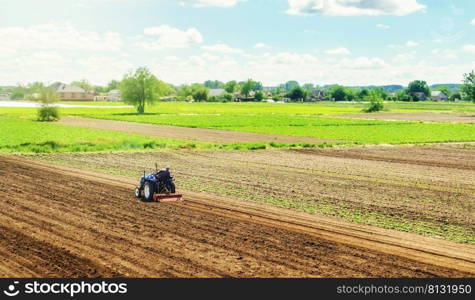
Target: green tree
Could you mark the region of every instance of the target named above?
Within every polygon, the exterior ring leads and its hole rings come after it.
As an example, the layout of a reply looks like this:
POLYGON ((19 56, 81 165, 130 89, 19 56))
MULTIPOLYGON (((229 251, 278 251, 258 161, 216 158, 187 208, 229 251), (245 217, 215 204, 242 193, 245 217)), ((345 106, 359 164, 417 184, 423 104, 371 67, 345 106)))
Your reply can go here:
POLYGON ((358 100, 362 100, 366 98, 369 94, 369 90, 365 88, 361 90, 357 93, 357 96, 358 100))
POLYGON ((225 88, 226 92, 231 94, 235 92, 236 90, 237 92, 237 88, 238 84, 235 80, 227 82, 224 86, 224 90, 225 88))
POLYGON ((83 79, 82 80, 76 81, 71 82, 71 85, 77 86, 82 88, 87 91, 89 91, 93 90, 93 86, 87 81, 89 80, 83 79))
POLYGON ((116 90, 120 88, 120 81, 116 80, 111 80, 107 85, 106 89, 107 91, 107 92, 112 90, 116 90))
POLYGON ((289 92, 296 87, 300 86, 298 82, 294 80, 292 80, 287 82, 283 85, 282 86, 285 90, 285 91, 289 92))
POLYGON ((41 93, 41 92, 45 87, 43 83, 41 82, 34 82, 29 84, 28 83, 27 88, 28 92, 32 94, 35 93, 41 93))
MULTIPOLYGON (((407 89, 408 94, 412 95, 415 93, 422 93, 427 97, 429 97, 430 93, 430 91, 429 87, 426 82, 426 81, 419 80, 415 80, 415 81, 410 82, 407 89)), ((415 101, 418 101, 420 99, 416 99, 413 97, 415 101)))
POLYGON ((384 109, 384 104, 380 92, 376 90, 371 90, 365 98, 365 100, 369 100, 369 106, 363 111, 368 113, 380 111, 384 109))
POLYGON ((460 92, 456 92, 452 94, 449 98, 450 101, 460 101, 462 98, 460 92))
POLYGON ((436 91, 440 91, 444 93, 447 97, 450 97, 451 95, 452 94, 450 89, 446 86, 440 86, 435 89, 436 91))
POLYGON ((295 101, 303 101, 305 97, 305 93, 303 89, 301 87, 297 86, 295 86, 288 94, 287 96, 292 100, 295 101))
POLYGON ((11 95, 10 94, 10 99, 13 100, 20 100, 25 98, 25 88, 21 86, 19 86, 14 88, 11 95))
POLYGON ((346 88, 344 89, 345 91, 345 100, 348 101, 354 101, 356 98, 356 90, 350 88, 346 88))
POLYGON ((253 91, 262 91, 263 89, 263 84, 260 82, 255 82, 253 89, 253 91))
POLYGON ((195 101, 200 102, 209 100, 208 99, 209 89, 204 86, 200 84, 193 84, 191 87, 191 95, 195 101))
POLYGON ((245 95, 245 98, 249 98, 249 95, 250 93, 253 89, 255 85, 255 82, 251 79, 249 79, 243 83, 241 87, 241 93, 245 95))
POLYGON ((41 105, 37 113, 38 121, 45 122, 50 122, 59 120, 60 116, 59 115, 58 107, 53 104, 59 101, 59 97, 55 91, 51 88, 43 88, 40 92, 39 101, 40 99, 41 105))
POLYGON ((223 87, 224 86, 223 82, 216 80, 206 80, 203 85, 207 88, 210 89, 218 89, 223 87))
POLYGON ((343 86, 337 85, 333 85, 329 90, 329 94, 332 100, 333 99, 335 101, 345 101, 347 95, 346 90, 343 86))
POLYGON ((413 100, 411 96, 407 93, 407 90, 400 90, 402 91, 397 91, 395 95, 395 100, 400 101, 409 102, 413 100))
POLYGON ((120 86, 121 96, 124 102, 134 105, 137 109, 137 113, 143 114, 145 111, 145 107, 146 103, 151 104, 159 100, 163 96, 169 95, 172 91, 172 88, 167 84, 157 79, 147 68, 142 67, 133 72, 129 73, 125 75, 120 86))
POLYGON ((222 102, 229 102, 233 100, 233 95, 229 93, 226 93, 222 95, 222 102))
POLYGON ((465 74, 464 73, 464 78, 462 86, 460 88, 461 95, 463 100, 475 102, 475 73, 473 70, 472 72, 465 74))
POLYGON ((189 96, 190 98, 192 94, 192 90, 191 86, 187 85, 180 85, 177 89, 177 96, 179 100, 188 100, 189 96))
POLYGON ((265 97, 263 92, 261 91, 256 91, 255 96, 255 100, 258 101, 262 101, 265 97))

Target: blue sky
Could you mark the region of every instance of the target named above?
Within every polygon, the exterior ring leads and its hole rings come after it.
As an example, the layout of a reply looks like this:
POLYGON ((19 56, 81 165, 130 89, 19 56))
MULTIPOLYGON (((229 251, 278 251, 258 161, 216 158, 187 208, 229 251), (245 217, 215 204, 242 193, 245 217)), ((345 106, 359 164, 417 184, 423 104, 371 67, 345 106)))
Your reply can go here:
POLYGON ((0 85, 23 83, 39 80, 49 83, 56 81, 68 82, 84 78, 96 84, 104 84, 114 78, 121 78, 124 73, 139 66, 147 66, 161 79, 174 84, 200 82, 209 79, 227 80, 253 78, 267 85, 273 85, 289 80, 322 85, 336 83, 348 85, 389 84, 406 84, 413 79, 422 79, 431 83, 459 83, 463 74, 475 69, 475 1, 467 0, 217 0, 0 0, 0 85))

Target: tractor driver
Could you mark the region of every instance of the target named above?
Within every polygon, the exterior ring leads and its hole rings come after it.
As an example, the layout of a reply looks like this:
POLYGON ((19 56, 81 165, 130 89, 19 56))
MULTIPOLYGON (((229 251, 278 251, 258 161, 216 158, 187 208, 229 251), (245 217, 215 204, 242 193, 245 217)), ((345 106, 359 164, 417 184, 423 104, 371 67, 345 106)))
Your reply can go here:
POLYGON ((160 170, 156 175, 157 180, 165 183, 165 186, 169 192, 170 191, 172 190, 172 179, 173 181, 170 171, 170 166, 166 166, 166 167, 160 170))

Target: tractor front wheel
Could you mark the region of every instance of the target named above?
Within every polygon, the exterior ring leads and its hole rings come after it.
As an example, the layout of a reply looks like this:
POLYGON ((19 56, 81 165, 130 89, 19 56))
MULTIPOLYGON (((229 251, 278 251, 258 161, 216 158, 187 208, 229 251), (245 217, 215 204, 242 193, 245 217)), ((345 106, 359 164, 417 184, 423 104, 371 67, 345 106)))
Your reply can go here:
POLYGON ((154 184, 150 182, 146 182, 144 186, 143 194, 144 198, 144 201, 148 202, 152 202, 154 200, 153 197, 155 193, 155 189, 156 189, 154 184))
POLYGON ((136 187, 135 189, 135 193, 134 193, 136 198, 139 199, 143 198, 142 197, 142 192, 139 187, 136 187))

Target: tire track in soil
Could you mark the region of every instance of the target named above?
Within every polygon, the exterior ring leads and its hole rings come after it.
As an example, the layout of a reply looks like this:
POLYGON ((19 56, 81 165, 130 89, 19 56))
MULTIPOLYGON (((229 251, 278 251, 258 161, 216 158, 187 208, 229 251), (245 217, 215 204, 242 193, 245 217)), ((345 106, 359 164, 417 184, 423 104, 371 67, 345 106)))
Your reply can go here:
POLYGON ((2 265, 8 269, 10 262, 14 262, 12 270, 12 273, 1 273, 1 277, 12 277, 38 275, 44 277, 116 277, 121 275, 96 264, 87 259, 72 254, 67 250, 50 244, 41 240, 34 238, 14 229, 0 225, 0 247, 2 254, 2 265), (39 272, 29 272, 29 270, 36 270, 39 272), (15 261, 19 264, 15 268, 15 261))
MULTIPOLYGON (((191 199, 183 204, 144 204, 132 199, 129 185, 86 175, 82 172, 70 172, 57 168, 10 157, 0 157, 0 207, 5 213, 0 216, 0 231, 6 241, 22 240, 35 247, 26 247, 22 257, 28 258, 48 246, 52 250, 41 258, 51 262, 44 269, 11 256, 11 273, 30 274, 41 276, 51 273, 74 277, 114 276, 120 274, 124 276, 179 277, 359 277, 463 277, 475 273, 474 269, 435 265, 379 251, 378 243, 373 241, 374 249, 360 247, 358 243, 340 242, 322 237, 322 233, 317 235, 314 228, 282 221, 270 211, 242 212, 237 204, 231 207, 190 194, 191 199), (77 263, 86 259, 91 270, 78 268, 77 263), (54 262, 60 261, 60 270, 54 262), (19 262, 23 270, 14 264, 19 262)), ((0 252, 7 253, 11 250, 8 244, 0 244, 0 252)))

